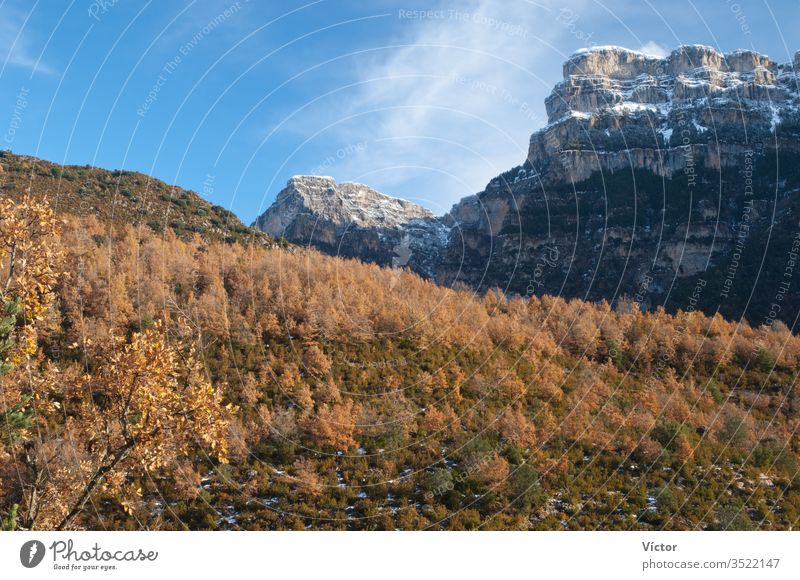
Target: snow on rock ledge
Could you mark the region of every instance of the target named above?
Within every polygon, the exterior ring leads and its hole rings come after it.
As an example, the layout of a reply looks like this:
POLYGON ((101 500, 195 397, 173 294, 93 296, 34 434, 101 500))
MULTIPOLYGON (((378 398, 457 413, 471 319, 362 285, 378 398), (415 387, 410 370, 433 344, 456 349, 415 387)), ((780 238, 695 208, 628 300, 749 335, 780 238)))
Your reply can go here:
POLYGON ((596 170, 615 170, 620 151, 644 150, 637 157, 643 163, 642 168, 668 175, 683 168, 684 152, 676 148, 694 148, 706 159, 702 152, 721 143, 741 144, 766 139, 780 131, 780 125, 787 118, 796 121, 800 107, 800 95, 795 71, 800 64, 800 53, 795 54, 794 63, 778 64, 767 56, 748 50, 720 53, 706 45, 680 46, 664 59, 619 47, 607 46, 581 50, 570 57, 564 65, 564 79, 556 85, 545 103, 549 124, 531 137, 528 161, 535 170, 557 180, 583 179, 596 170))
POLYGON ((301 245, 310 245, 330 254, 355 257, 385 265, 410 267, 424 275, 431 275, 441 248, 446 244, 449 228, 427 209, 408 201, 388 196, 362 184, 349 182, 337 184, 333 178, 322 176, 295 176, 290 179, 271 207, 255 221, 254 226, 271 235, 301 245))

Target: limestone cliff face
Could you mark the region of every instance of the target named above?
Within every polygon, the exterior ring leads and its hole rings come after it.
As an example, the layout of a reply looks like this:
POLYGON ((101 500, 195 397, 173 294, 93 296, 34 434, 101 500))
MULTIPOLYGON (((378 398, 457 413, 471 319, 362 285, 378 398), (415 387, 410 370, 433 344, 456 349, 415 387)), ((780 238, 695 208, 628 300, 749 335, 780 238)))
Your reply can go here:
POLYGON ((736 146, 765 140, 785 118, 796 118, 800 105, 800 93, 793 63, 779 65, 766 56, 750 51, 739 51, 723 54, 705 46, 683 46, 664 59, 616 47, 602 47, 577 53, 564 64, 564 80, 558 83, 546 101, 549 125, 531 137, 528 159, 532 167, 554 180, 580 181, 601 170, 614 172, 626 167, 644 169, 668 177, 686 168, 687 160, 693 158, 709 163, 707 151, 710 146, 720 151, 714 156, 723 164, 735 164, 736 146), (687 155, 687 148, 695 148, 687 155))
POLYGON ((439 258, 438 253, 446 241, 448 228, 428 210, 408 201, 390 197, 364 185, 350 182, 338 184, 331 177, 309 176, 294 176, 278 195, 273 205, 255 221, 254 226, 271 235, 301 245, 310 245, 333 255, 356 257, 384 265, 409 266, 430 277, 439 258))

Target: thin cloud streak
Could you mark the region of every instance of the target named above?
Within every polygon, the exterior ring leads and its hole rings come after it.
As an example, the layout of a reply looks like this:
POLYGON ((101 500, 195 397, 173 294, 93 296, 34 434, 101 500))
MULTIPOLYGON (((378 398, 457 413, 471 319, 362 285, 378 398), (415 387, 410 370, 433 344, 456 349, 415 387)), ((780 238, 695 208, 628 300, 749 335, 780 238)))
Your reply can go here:
POLYGON ((19 10, 6 5, 3 9, 3 16, 0 20, 0 54, 3 60, 4 66, 9 65, 27 69, 33 74, 38 73, 50 75, 56 73, 55 69, 42 62, 41 55, 37 55, 29 31, 25 29, 27 16, 19 10))
POLYGON ((366 144, 332 164, 328 171, 338 178, 364 181, 387 193, 421 201, 440 214, 461 198, 480 190, 492 177, 525 160, 530 133, 546 123, 543 101, 555 79, 538 78, 533 72, 544 59, 560 62, 563 58, 554 47, 558 38, 569 33, 565 27, 554 25, 554 13, 523 1, 477 0, 455 9, 443 5, 431 9, 426 16, 397 10, 395 16, 407 30, 385 50, 376 51, 356 69, 357 88, 303 120, 321 127, 331 125, 330 131, 321 133, 321 139, 333 139, 339 148, 355 143, 366 144))

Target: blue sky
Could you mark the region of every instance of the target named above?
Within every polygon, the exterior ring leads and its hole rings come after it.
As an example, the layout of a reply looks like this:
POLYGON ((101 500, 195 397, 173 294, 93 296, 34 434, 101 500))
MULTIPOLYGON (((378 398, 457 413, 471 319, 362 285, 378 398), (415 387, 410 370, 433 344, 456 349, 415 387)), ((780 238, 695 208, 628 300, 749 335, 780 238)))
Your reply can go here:
POLYGON ((558 0, 466 0, 449 2, 306 0, 258 1, 0 0, 0 125, 2 148, 63 163, 137 170, 196 191, 230 209, 248 223, 266 208, 291 175, 314 173, 365 183, 389 194, 410 199, 442 213, 461 197, 481 190, 490 178, 524 161, 529 134, 546 123, 543 100, 560 77, 563 60, 583 46, 614 44, 661 54, 683 43, 704 43, 724 51, 751 47, 784 63, 799 49, 800 3, 796 0, 558 0))

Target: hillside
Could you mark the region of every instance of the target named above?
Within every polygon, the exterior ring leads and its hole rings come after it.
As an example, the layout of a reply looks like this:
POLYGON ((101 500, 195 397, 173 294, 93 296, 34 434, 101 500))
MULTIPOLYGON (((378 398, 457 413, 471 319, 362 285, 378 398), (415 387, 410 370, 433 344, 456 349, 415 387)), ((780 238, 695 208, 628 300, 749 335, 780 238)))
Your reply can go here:
MULTIPOLYGON (((616 307, 548 296, 512 297, 443 288, 412 273, 305 251, 211 242, 122 225, 110 231, 91 217, 70 216, 47 253, 54 267, 70 274, 58 278, 50 308, 37 324, 37 357, 0 376, 0 412, 8 422, 36 400, 35 427, 0 439, 0 514, 4 518, 40 477, 47 483, 39 520, 45 529, 65 515, 52 498, 70 497, 87 466, 98 459, 97 428, 84 435, 76 421, 109 407, 105 393, 134 374, 101 374, 108 352, 92 347, 119 335, 139 349, 140 330, 167 328, 167 341, 191 341, 209 382, 223 394, 218 405, 234 414, 225 440, 212 439, 223 460, 185 443, 157 463, 145 454, 95 492, 92 503, 71 522, 71 527, 97 529, 792 529, 800 518, 800 497, 797 378, 800 365, 800 339, 779 322, 757 328, 694 312, 642 312, 635 301, 621 301, 616 307), (45 471, 31 468, 38 456, 47 461, 45 471)), ((205 422, 180 420, 177 434, 202 441, 205 422)), ((157 449, 173 449, 170 438, 153 438, 157 449)))
POLYGON ((93 215, 104 223, 118 225, 146 226, 158 234, 169 228, 179 237, 186 239, 196 234, 208 240, 243 241, 249 240, 260 244, 271 243, 270 238, 261 232, 247 227, 231 212, 220 206, 211 204, 196 193, 164 182, 141 173, 118 170, 109 170, 88 166, 63 166, 30 156, 17 155, 3 150, 0 154, 0 190, 4 197, 19 199, 27 190, 36 195, 47 195, 54 209, 62 213, 77 215, 93 215))

